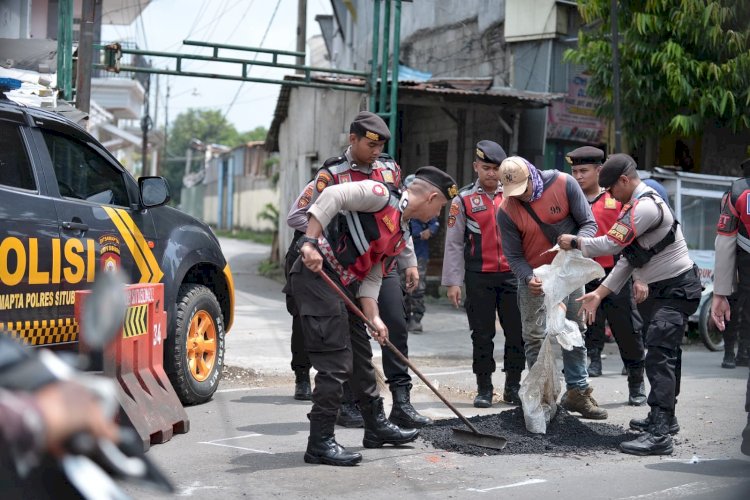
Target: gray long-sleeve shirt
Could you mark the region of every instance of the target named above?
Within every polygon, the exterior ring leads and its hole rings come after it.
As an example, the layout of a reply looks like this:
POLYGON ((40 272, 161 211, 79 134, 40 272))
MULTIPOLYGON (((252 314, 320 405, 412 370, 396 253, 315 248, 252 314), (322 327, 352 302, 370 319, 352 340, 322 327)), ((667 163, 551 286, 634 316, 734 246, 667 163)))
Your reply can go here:
MULTIPOLYGON (((591 257, 603 255, 613 255, 621 252, 632 238, 645 249, 651 248, 663 239, 671 229, 674 220, 671 211, 660 197, 638 197, 648 191, 656 193, 653 189, 641 182, 634 190, 630 203, 635 203, 630 215, 625 215, 625 209, 618 220, 606 235, 594 238, 579 238, 578 244, 584 256, 591 257)), ((674 277, 691 268, 693 263, 688 254, 688 249, 681 229, 678 225, 675 235, 675 241, 651 258, 649 262, 640 268, 635 268, 624 258, 620 258, 611 272, 601 284, 615 293, 619 292, 630 276, 646 283, 651 283, 674 277)))
MULTIPOLYGON (((527 283, 533 275, 533 268, 541 264, 537 263, 540 251, 538 246, 533 246, 532 250, 524 250, 530 246, 524 244, 524 239, 536 239, 545 238, 538 224, 532 219, 528 222, 528 227, 518 227, 508 212, 508 203, 519 203, 518 212, 526 212, 520 204, 525 203, 516 198, 512 200, 510 198, 505 200, 498 213, 498 223, 501 231, 504 254, 512 271, 521 283, 527 283)), ((565 176, 565 196, 567 197, 568 213, 555 213, 563 218, 554 224, 559 234, 574 233, 581 237, 592 237, 596 234, 597 226, 589 204, 583 192, 577 182, 569 175, 555 170, 539 171, 543 181, 544 191, 547 191, 560 176, 565 176)), ((544 222, 550 222, 550 215, 539 210, 549 204, 543 193, 541 198, 531 203, 531 208, 535 210, 539 218, 544 222)), ((553 256, 546 260, 551 261, 553 256)), ((545 249, 553 245, 549 244, 545 249)))

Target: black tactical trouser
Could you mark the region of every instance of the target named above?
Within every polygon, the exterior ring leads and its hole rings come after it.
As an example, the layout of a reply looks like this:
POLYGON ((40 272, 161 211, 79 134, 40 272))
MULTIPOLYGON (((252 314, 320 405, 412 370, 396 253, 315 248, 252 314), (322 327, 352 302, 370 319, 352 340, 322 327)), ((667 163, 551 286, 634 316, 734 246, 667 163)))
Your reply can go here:
POLYGON ((362 401, 370 402, 379 396, 372 359, 372 352, 364 324, 359 318, 348 312, 344 303, 321 277, 313 273, 298 258, 290 273, 290 287, 299 312, 305 344, 312 365, 317 371, 312 397, 313 405, 309 415, 311 420, 324 420, 336 417, 341 403, 342 384, 348 381, 355 397, 362 401))
MULTIPOLYGON (((411 317, 417 322, 421 322, 425 312, 424 298, 426 287, 426 274, 428 259, 424 258, 418 258, 418 264, 419 282, 417 287, 413 292, 405 294, 405 299, 407 319, 411 317)), ((405 286, 405 274, 401 270, 402 286, 405 286)))
MULTIPOLYGON (((645 351, 643 341, 643 321, 638 311, 632 291, 632 281, 628 280, 619 292, 608 295, 601 303, 597 310, 594 323, 588 326, 585 337, 587 350, 596 349, 602 350, 605 342, 605 322, 609 323, 613 335, 617 343, 623 363, 629 367, 643 362, 645 351)), ((594 280, 586 285, 587 294, 600 286, 601 280, 594 280)))
POLYGON ((645 370, 651 386, 647 404, 652 407, 659 407, 668 412, 675 412, 675 398, 679 395, 681 375, 681 344, 688 318, 699 306, 702 289, 695 266, 677 277, 649 284, 648 298, 638 306, 644 320, 645 328, 645 343, 646 347, 645 370))
POLYGON ((289 274, 294 263, 297 259, 299 255, 296 246, 298 240, 304 233, 295 230, 293 239, 286 254, 284 264, 284 270, 287 283, 283 290, 286 295, 286 304, 287 310, 292 317, 291 350, 292 357, 291 362, 291 369, 295 372, 301 371, 304 372, 309 371, 312 365, 305 349, 301 322, 294 297, 292 295, 290 285, 290 278, 289 274))
POLYGON ((502 273, 486 273, 466 271, 464 280, 466 293, 465 307, 470 327, 472 331, 473 357, 472 369, 475 374, 495 372, 496 366, 494 355, 494 339, 496 332, 496 315, 498 316, 505 336, 504 363, 504 371, 523 371, 526 362, 522 332, 521 318, 517 298, 517 281, 512 272, 502 273))
MULTIPOLYGON (((408 336, 405 298, 405 294, 397 268, 395 267, 383 278, 378 298, 380 316, 389 331, 389 341, 408 359, 408 336)), ((408 386, 411 382, 411 378, 408 372, 408 368, 388 347, 382 347, 382 357, 383 371, 386 377, 386 381, 391 389, 400 386, 408 386)))
POLYGON ((726 323, 726 327, 722 335, 727 349, 733 350, 736 344, 746 349, 750 348, 750 290, 740 288, 731 295, 728 299, 730 306, 731 316, 731 320, 726 323))

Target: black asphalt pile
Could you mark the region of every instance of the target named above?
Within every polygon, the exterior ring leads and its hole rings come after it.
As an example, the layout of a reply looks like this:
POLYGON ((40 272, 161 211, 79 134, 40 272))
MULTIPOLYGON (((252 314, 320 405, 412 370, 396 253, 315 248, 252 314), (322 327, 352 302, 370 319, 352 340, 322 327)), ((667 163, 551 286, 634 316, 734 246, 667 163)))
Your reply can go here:
POLYGON ((470 455, 527 454, 574 454, 581 455, 595 452, 616 451, 621 442, 634 439, 637 435, 619 426, 580 420, 559 407, 557 414, 547 427, 547 434, 534 434, 527 431, 525 427, 522 407, 495 414, 468 418, 480 433, 506 437, 508 442, 504 451, 470 445, 457 442, 451 429, 453 427, 469 430, 459 419, 441 420, 421 430, 420 437, 439 449, 470 455))

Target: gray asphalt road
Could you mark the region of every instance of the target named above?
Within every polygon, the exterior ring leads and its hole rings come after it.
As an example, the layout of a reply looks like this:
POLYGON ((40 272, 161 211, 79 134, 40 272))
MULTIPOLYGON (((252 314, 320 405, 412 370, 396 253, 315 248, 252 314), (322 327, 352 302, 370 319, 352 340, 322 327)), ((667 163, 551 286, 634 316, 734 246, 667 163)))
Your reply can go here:
MULTIPOLYGON (((361 494, 371 498, 562 498, 660 499, 665 498, 750 499, 750 458, 739 453, 740 434, 745 423, 744 398, 747 369, 726 370, 720 368, 721 354, 708 352, 701 346, 686 346, 683 361, 683 384, 677 412, 682 428, 676 439, 676 453, 669 457, 634 457, 614 451, 592 453, 529 455, 466 456, 434 449, 421 440, 405 448, 361 449, 362 429, 337 429, 337 438, 344 446, 363 452, 364 460, 358 467, 346 468, 307 465, 301 460, 306 444, 308 403, 292 400, 293 382, 288 366, 290 321, 278 283, 256 276, 253 269, 269 252, 266 246, 230 240, 221 240, 233 270, 237 287, 237 319, 227 341, 227 365, 255 370, 256 377, 227 379, 211 403, 187 409, 191 422, 191 433, 176 436, 168 443, 152 447, 149 454, 175 483, 179 496, 233 498, 351 498, 361 494)), ((426 332, 410 338, 411 357, 428 377, 467 415, 487 414, 512 408, 496 399, 494 407, 483 411, 470 406, 474 388, 468 327, 464 313, 441 304, 430 304, 424 322, 426 332)), ((630 418, 644 416, 647 409, 626 407, 627 387, 614 345, 607 344, 603 377, 590 380, 598 402, 610 411, 608 423, 626 427, 630 418)), ((434 418, 450 418, 454 415, 421 383, 416 381, 413 396, 417 409, 434 418)), ((128 491, 136 498, 159 497, 146 490, 129 486, 128 491)), ((497 393, 502 386, 503 375, 500 371, 493 376, 497 393)), ((501 345, 496 348, 496 359, 502 359, 501 345)))

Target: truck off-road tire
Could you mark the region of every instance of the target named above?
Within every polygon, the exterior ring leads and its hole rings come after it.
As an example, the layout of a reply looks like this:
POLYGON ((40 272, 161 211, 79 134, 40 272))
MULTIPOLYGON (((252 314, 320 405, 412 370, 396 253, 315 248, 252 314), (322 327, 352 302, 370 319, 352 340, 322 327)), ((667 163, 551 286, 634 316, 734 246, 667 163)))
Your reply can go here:
POLYGON ((699 317, 699 330, 701 339, 706 347, 711 351, 718 351, 722 350, 724 345, 722 332, 718 330, 718 329, 710 318, 710 310, 712 301, 712 297, 708 297, 701 306, 699 317))
POLYGON ((209 288, 196 284, 184 284, 179 289, 176 307, 175 333, 172 341, 172 359, 166 361, 172 365, 173 370, 168 370, 169 377, 178 396, 184 405, 191 405, 203 403, 209 400, 217 389, 221 376, 224 361, 225 343, 225 335, 223 318, 218 301, 209 288))

